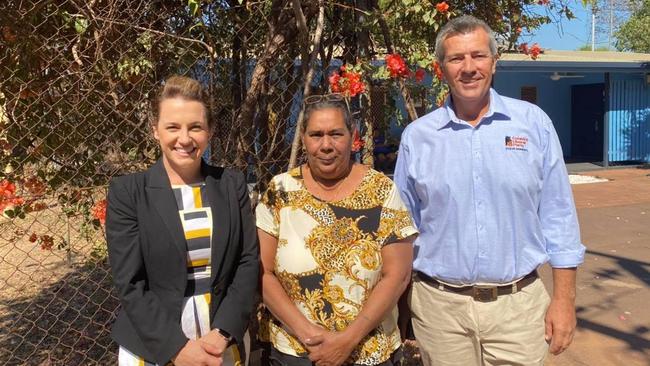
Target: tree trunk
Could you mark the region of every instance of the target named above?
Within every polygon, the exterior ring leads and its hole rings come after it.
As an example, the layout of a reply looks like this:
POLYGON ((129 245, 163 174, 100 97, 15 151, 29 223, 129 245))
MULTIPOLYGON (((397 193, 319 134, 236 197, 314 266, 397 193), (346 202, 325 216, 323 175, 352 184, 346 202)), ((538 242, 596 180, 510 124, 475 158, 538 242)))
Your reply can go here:
POLYGON ((363 164, 374 168, 374 142, 373 138, 374 132, 373 120, 372 107, 372 98, 371 100, 373 86, 371 85, 369 86, 368 95, 362 100, 366 100, 366 106, 364 106, 363 120, 366 127, 365 135, 363 136, 364 146, 362 149, 362 162, 363 164))
MULTIPOLYGON (((409 92, 405 85, 404 80, 400 78, 398 82, 399 89, 405 104, 406 109, 409 116, 410 121, 415 121, 418 117, 416 110, 409 92)), ((379 19, 379 23, 382 30, 382 34, 384 39, 387 51, 392 55, 394 51, 390 34, 390 31, 382 14, 378 12, 379 19)))
MULTIPOLYGON (((253 118, 264 80, 268 75, 272 67, 277 61, 279 53, 285 45, 296 37, 298 32, 295 20, 293 13, 284 9, 284 1, 276 0, 272 6, 272 17, 273 21, 266 42, 264 51, 260 56, 257 61, 251 77, 251 82, 247 92, 243 103, 233 127, 245 132, 253 128, 253 118)), ((239 140, 238 152, 236 160, 236 165, 241 166, 245 166, 246 162, 242 153, 246 146, 251 146, 253 142, 246 138, 239 140)), ((314 9, 307 4, 305 16, 308 18, 312 15, 314 9)))
MULTIPOLYGON (((311 82, 315 71, 316 63, 318 56, 324 23, 324 9, 323 0, 319 0, 319 11, 316 28, 312 42, 312 50, 309 61, 309 70, 304 80, 303 99, 310 95, 311 89, 311 82)), ((301 146, 301 142, 300 138, 304 116, 304 103, 302 104, 296 123, 289 164, 289 170, 295 167, 297 162, 298 152, 301 146)))
MULTIPOLYGON (((362 122, 365 127, 365 135, 361 136, 361 131, 359 131, 359 137, 364 143, 360 151, 362 163, 370 167, 374 167, 374 152, 373 129, 371 107, 372 84, 370 85, 366 95, 362 95, 360 99, 362 116, 362 122)), ((370 8, 377 5, 371 1, 365 0, 358 0, 357 5, 361 11, 354 14, 356 18, 356 23, 361 25, 361 29, 358 33, 359 49, 359 58, 363 60, 370 60, 370 33, 368 29, 365 25, 366 20, 365 15, 370 8)))

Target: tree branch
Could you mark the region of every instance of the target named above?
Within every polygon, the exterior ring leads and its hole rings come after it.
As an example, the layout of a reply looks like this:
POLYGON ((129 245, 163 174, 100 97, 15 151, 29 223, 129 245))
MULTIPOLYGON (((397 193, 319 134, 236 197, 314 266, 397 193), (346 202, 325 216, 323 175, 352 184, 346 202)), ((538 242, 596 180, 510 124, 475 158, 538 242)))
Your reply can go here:
MULTIPOLYGON (((398 80, 398 84, 401 95, 404 100, 406 109, 410 120, 413 121, 417 119, 418 115, 409 92, 405 84, 403 79, 399 78, 398 80)), ((382 32, 387 50, 389 54, 393 54, 394 50, 389 29, 383 14, 377 12, 379 22, 382 32)))
MULTIPOLYGON (((303 99, 310 95, 311 91, 311 82, 314 74, 322 37, 324 25, 324 7, 323 0, 318 0, 319 10, 315 32, 312 41, 312 51, 310 56, 309 69, 304 82, 303 95, 303 99)), ((290 169, 296 166, 298 152, 301 142, 300 138, 304 115, 304 102, 296 122, 296 127, 292 144, 289 166, 290 169)), ((320 67, 324 68, 325 64, 320 67)))
POLYGON ((301 39, 301 45, 302 73, 303 77, 306 76, 308 65, 307 65, 309 58, 309 37, 308 39, 309 32, 306 19, 302 10, 301 4, 300 0, 292 0, 292 6, 294 13, 296 21, 296 25, 299 33, 299 39, 301 39))

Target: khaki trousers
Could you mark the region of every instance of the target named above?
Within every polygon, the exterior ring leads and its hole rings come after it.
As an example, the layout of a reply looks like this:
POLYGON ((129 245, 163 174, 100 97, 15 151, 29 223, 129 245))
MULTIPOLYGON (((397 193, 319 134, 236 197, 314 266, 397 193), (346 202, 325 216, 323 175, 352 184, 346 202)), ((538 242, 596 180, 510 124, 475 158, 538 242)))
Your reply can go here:
POLYGON ((425 366, 518 365, 542 365, 549 349, 544 337, 544 319, 550 298, 542 282, 538 279, 515 294, 500 296, 493 302, 479 302, 469 296, 443 291, 420 279, 416 275, 409 296, 409 304, 412 314, 413 328, 425 366))

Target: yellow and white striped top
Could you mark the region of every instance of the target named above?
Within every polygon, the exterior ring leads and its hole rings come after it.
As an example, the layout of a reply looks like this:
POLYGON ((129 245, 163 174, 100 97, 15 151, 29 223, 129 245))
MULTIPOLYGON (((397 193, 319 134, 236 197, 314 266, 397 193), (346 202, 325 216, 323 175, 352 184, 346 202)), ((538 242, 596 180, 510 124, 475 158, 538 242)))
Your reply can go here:
MULTIPOLYGON (((205 190, 205 182, 191 185, 173 185, 172 187, 176 202, 187 245, 187 284, 184 297, 181 321, 182 330, 189 339, 197 339, 205 335, 211 330, 209 312, 211 298, 210 287, 211 265, 212 212, 205 190)), ((155 365, 133 354, 124 348, 120 346, 119 361, 119 366, 144 366, 155 365)), ((242 365, 240 354, 237 345, 231 345, 223 355, 224 366, 237 366, 242 365)))

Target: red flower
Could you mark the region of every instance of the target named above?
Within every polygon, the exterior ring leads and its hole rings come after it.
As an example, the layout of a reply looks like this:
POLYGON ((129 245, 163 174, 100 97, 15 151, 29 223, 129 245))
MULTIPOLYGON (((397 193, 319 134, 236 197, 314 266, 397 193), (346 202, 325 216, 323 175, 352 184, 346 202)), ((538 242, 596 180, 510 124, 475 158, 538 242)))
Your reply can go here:
POLYGON ((440 64, 436 61, 435 60, 433 64, 434 74, 438 80, 442 80, 443 76, 442 70, 440 64))
POLYGON ((337 93, 341 92, 340 87, 339 89, 339 84, 341 76, 337 72, 333 72, 329 77, 328 79, 332 92, 337 93))
POLYGON ((415 78, 417 82, 421 82, 423 81, 425 77, 425 73, 424 69, 420 68, 419 67, 415 73, 415 78))
POLYGON ((360 137, 358 130, 355 129, 353 135, 352 152, 356 152, 360 151, 363 147, 365 143, 360 137))
POLYGON ((435 6, 437 11, 441 13, 445 13, 448 11, 449 7, 449 5, 444 1, 439 3, 435 6))
POLYGON ((46 188, 44 184, 37 178, 36 177, 33 177, 26 179, 23 181, 23 185, 26 190, 31 194, 35 196, 41 195, 45 192, 46 188))
POLYGON ((47 205, 44 203, 38 202, 34 204, 32 208, 32 211, 39 211, 43 210, 47 208, 47 205))
POLYGON ((520 52, 527 55, 529 54, 528 44, 527 43, 523 43, 518 46, 519 53, 520 52))
POLYGON ((7 43, 14 43, 16 40, 16 34, 11 28, 7 26, 3 26, 2 29, 2 35, 4 39, 7 43))
POLYGON ((95 219, 99 220, 101 224, 104 224, 106 219, 106 215, 107 201, 104 199, 99 201, 93 206, 92 210, 92 214, 95 219))
POLYGON ((328 79, 330 84, 331 91, 335 93, 343 93, 348 96, 353 97, 360 93, 364 93, 366 88, 364 81, 363 81, 361 73, 353 71, 348 71, 345 65, 340 67, 341 73, 335 72, 330 75, 328 79))
POLYGON ((356 96, 357 94, 365 92, 365 85, 363 81, 360 73, 352 72, 345 72, 345 76, 347 80, 347 89, 346 94, 350 96, 356 96))
POLYGON ((388 71, 389 70, 391 77, 395 78, 400 77, 406 77, 409 75, 410 71, 407 66, 405 62, 399 54, 391 54, 386 56, 385 60, 388 71))
POLYGON ((538 43, 534 43, 532 47, 531 47, 529 51, 530 57, 534 60, 536 60, 541 52, 542 50, 538 43))
POLYGON ((548 5, 550 2, 550 0, 538 0, 538 5, 548 5))
POLYGON ((0 150, 4 151, 2 152, 10 153, 12 149, 12 147, 10 143, 8 141, 4 140, 0 140, 0 150))
POLYGON ((23 198, 21 197, 12 197, 9 201, 12 205, 16 206, 18 205, 22 205, 24 202, 23 198))
POLYGON ((9 197, 14 195, 16 189, 15 184, 12 183, 7 180, 2 180, 0 183, 0 196, 9 197))
POLYGON ((4 212, 5 208, 9 206, 18 206, 24 204, 24 199, 15 195, 16 188, 14 184, 9 181, 5 179, 5 180, 0 181, 0 214, 4 212))
POLYGON ((41 241, 41 249, 44 250, 51 250, 54 244, 54 238, 48 235, 44 235, 40 237, 41 241))
POLYGON ((33 243, 37 241, 38 239, 38 235, 37 237, 36 233, 32 233, 29 238, 29 241, 33 243))

